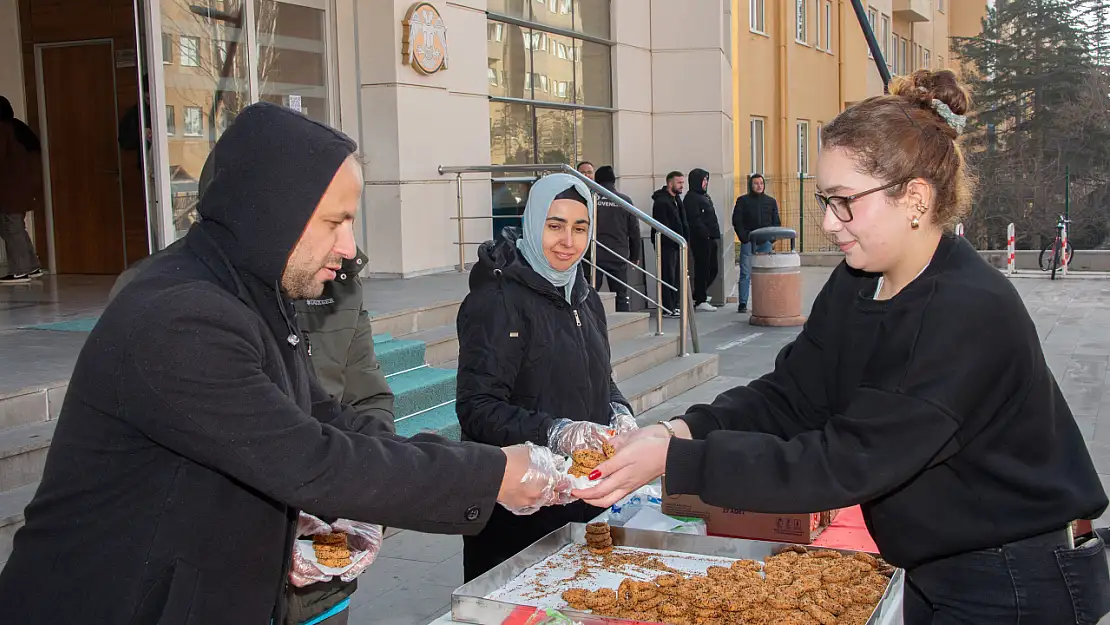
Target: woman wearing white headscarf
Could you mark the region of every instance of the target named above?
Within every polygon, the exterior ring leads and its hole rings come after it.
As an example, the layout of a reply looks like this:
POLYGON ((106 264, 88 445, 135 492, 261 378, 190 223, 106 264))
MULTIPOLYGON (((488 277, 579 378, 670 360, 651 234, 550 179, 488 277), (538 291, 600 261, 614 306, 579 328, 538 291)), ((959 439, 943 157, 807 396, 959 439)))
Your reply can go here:
MULTIPOLYGON (((460 347, 456 410, 464 439, 500 446, 531 442, 564 454, 583 448, 598 449, 613 433, 635 428, 628 402, 612 380, 606 318, 599 296, 585 278, 580 263, 593 234, 594 201, 588 187, 570 174, 552 174, 537 181, 530 191, 520 232, 507 227, 503 241, 488 241, 478 251, 478 262, 470 276, 470 291, 459 312, 457 324, 460 347)), ((466 582, 477 577, 568 522, 585 522, 603 511, 578 502, 546 508, 530 516, 515 516, 506 510, 496 510, 480 535, 464 538, 464 571, 466 582)))

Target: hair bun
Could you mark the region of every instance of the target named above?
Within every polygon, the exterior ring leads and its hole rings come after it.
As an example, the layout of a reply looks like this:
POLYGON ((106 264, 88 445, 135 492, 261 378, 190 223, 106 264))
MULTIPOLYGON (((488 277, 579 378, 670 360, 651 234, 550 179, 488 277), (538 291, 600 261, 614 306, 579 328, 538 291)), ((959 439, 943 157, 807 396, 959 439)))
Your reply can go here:
POLYGON ((947 69, 936 71, 918 70, 907 76, 896 77, 891 84, 889 93, 909 100, 926 108, 930 108, 933 98, 945 103, 955 115, 965 115, 970 111, 972 102, 970 92, 958 79, 955 73, 947 69))

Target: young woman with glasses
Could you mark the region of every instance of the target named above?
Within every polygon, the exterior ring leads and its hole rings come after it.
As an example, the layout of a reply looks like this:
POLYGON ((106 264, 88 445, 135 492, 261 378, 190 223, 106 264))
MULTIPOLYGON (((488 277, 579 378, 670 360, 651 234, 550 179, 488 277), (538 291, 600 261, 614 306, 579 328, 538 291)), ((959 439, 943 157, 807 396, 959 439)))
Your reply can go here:
POLYGON ((666 472, 668 492, 697 495, 712 505, 757 512, 802 513, 861 505, 872 536, 886 560, 905 569, 904 623, 1093 623, 1110 610, 1110 578, 1102 540, 1097 534, 1073 539, 1068 528, 1072 520, 1097 518, 1107 507, 1107 498, 1075 420, 1046 363, 1035 326, 1014 287, 949 227, 970 209, 973 181, 957 141, 969 108, 969 96, 951 71, 920 71, 892 83, 891 95, 871 98, 843 112, 825 128, 817 175, 818 200, 825 209, 823 227, 845 254, 845 260, 829 277, 801 334, 779 354, 773 371, 669 422, 617 437, 618 454, 598 468, 605 481, 575 495, 602 507, 666 472))

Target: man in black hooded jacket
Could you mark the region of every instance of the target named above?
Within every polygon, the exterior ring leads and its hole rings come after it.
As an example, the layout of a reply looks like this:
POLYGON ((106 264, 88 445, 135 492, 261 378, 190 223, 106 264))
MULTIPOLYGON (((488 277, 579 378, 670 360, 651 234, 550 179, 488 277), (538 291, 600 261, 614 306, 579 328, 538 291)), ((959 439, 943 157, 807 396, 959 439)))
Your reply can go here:
MULTIPOLYGON (((682 195, 685 183, 685 177, 680 171, 673 171, 667 174, 665 185, 653 193, 652 198, 653 202, 652 215, 654 219, 689 241, 690 229, 683 204, 682 195)), ((659 270, 660 279, 665 283, 675 288, 662 287, 662 307, 671 312, 671 316, 677 316, 680 305, 681 281, 687 278, 681 274, 680 254, 682 248, 669 239, 660 235, 661 245, 661 266, 659 270)), ((653 241, 657 235, 653 228, 653 241)))
POLYGON ((708 311, 717 310, 708 301, 708 289, 716 279, 719 271, 718 249, 721 233, 716 211, 708 192, 709 172, 703 169, 697 168, 689 172, 690 190, 684 200, 684 204, 690 226, 690 246, 694 260, 693 283, 693 304, 697 310, 708 311))
MULTIPOLYGON (((627 212, 607 197, 599 195, 597 199, 596 232, 597 242, 609 248, 612 252, 606 250, 599 246, 597 253, 597 263, 601 270, 595 285, 599 289, 607 279, 611 289, 616 295, 616 311, 621 312, 628 312, 631 306, 628 289, 625 285, 628 281, 628 261, 636 265, 640 259, 640 228, 638 219, 631 213, 627 212)), ((616 177, 612 166, 605 165, 599 168, 595 175, 595 182, 632 205, 631 197, 616 191, 616 177)))
POLYGON ((749 236, 751 232, 764 227, 781 226, 781 222, 777 202, 774 198, 764 192, 766 184, 763 175, 756 173, 748 178, 748 193, 737 198, 732 216, 732 222, 737 236, 741 243, 740 262, 740 273, 738 285, 738 312, 746 313, 750 293, 751 275, 751 258, 753 253, 766 253, 772 250, 771 242, 763 242, 754 248, 749 236))
POLYGON ((550 485, 559 481, 546 448, 498 447, 453 442, 428 434, 404 440, 390 433, 379 419, 362 416, 331 398, 313 379, 291 300, 317 296, 355 250, 353 228, 363 184, 353 142, 344 135, 282 107, 262 102, 245 108, 215 146, 213 179, 198 209, 202 216, 176 252, 158 256, 109 304, 82 349, 72 375, 39 488, 25 512, 26 524, 15 536, 13 553, 0 577, 0 600, 4 622, 32 625, 63 623, 222 625, 281 623, 298 511, 437 533, 474 533, 483 527, 498 502, 517 510, 551 503, 550 485))

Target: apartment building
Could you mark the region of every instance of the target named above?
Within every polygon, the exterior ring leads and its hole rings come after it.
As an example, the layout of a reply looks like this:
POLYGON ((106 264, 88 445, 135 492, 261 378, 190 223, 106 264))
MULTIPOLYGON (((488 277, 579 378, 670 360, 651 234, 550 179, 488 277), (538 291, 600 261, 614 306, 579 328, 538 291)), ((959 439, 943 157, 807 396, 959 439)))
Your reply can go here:
MULTIPOLYGON (((785 223, 801 228, 806 249, 819 249, 819 214, 810 200, 812 183, 803 178, 814 171, 823 125, 849 105, 883 92, 883 84, 850 0, 740 0, 734 10, 735 29, 733 79, 735 134, 736 194, 746 192, 746 174, 760 172, 770 179, 769 191, 779 197, 785 223)), ((865 0, 867 18, 879 43, 885 61, 892 74, 903 75, 921 68, 956 68, 950 42, 950 36, 973 36, 980 31, 988 0, 865 0)))

